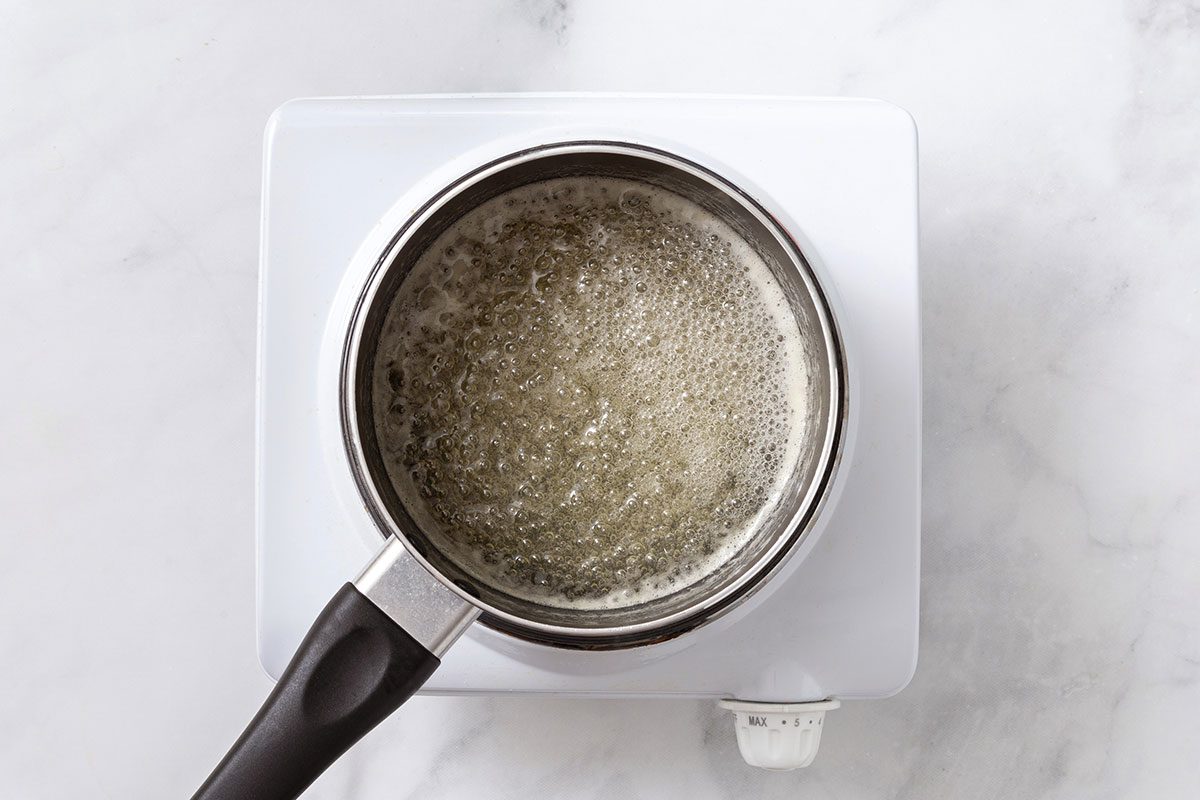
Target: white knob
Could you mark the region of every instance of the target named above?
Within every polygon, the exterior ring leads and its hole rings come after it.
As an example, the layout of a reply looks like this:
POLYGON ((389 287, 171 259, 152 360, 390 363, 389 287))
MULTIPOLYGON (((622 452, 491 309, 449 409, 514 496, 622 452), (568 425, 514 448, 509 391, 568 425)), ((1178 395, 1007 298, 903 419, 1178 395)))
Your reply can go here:
POLYGON ((736 736, 741 754, 748 764, 771 770, 785 771, 809 766, 813 762, 819 747, 825 712, 840 707, 839 700, 785 704, 722 700, 719 706, 734 712, 736 736))

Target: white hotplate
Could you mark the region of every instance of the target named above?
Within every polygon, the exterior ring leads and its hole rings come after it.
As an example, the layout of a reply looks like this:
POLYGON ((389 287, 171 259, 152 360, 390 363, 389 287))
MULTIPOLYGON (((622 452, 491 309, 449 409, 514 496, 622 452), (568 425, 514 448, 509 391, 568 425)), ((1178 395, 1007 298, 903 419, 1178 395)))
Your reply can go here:
POLYGON ((394 226, 440 186, 492 159, 534 144, 578 140, 632 141, 674 151, 727 177, 772 209, 804 249, 832 299, 847 352, 850 415, 841 465, 818 524, 770 588, 737 612, 668 645, 614 653, 564 651, 510 640, 477 624, 449 651, 424 693, 546 693, 621 696, 706 696, 778 703, 888 696, 911 678, 917 653, 920 484, 920 397, 916 130, 906 112, 880 101, 696 96, 506 95, 293 100, 274 113, 266 130, 261 267, 257 461, 258 637, 262 665, 276 678, 327 599, 356 574, 383 542, 358 498, 340 445, 335 383, 346 299, 394 226))

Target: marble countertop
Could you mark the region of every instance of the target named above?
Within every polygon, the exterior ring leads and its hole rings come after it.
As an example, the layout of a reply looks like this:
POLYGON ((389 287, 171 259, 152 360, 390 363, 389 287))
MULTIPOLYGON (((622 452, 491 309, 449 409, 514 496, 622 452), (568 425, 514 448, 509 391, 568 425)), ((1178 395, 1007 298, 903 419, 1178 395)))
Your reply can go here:
POLYGON ((530 90, 690 91, 883 97, 910 110, 920 129, 925 388, 924 558, 921 661, 911 686, 892 700, 848 704, 830 716, 818 763, 804 771, 771 775, 742 765, 728 717, 711 703, 420 698, 380 728, 316 783, 306 797, 364 800, 405 797, 734 798, 1192 798, 1200 785, 1200 360, 1200 9, 1192 2, 936 2, 828 4, 525 0, 521 2, 211 3, 170 6, 148 0, 12 4, 0 13, 0 238, 5 248, 0 296, 0 670, 0 795, 25 800, 66 797, 160 798, 190 795, 270 687, 254 656, 252 471, 257 246, 262 127, 273 108, 292 96, 530 90))

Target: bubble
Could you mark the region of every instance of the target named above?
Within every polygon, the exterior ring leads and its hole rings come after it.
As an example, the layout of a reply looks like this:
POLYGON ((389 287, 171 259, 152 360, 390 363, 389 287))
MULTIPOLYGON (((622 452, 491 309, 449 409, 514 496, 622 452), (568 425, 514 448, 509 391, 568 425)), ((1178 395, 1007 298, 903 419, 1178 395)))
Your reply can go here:
POLYGON ((803 440, 807 369, 799 329, 767 267, 733 231, 684 199, 628 181, 571 178, 523 186, 472 210, 439 237, 405 278, 384 321, 373 383, 376 431, 390 480, 434 545, 479 580, 509 593, 564 607, 619 607, 676 592, 710 573, 750 539, 761 515, 776 502, 803 440))

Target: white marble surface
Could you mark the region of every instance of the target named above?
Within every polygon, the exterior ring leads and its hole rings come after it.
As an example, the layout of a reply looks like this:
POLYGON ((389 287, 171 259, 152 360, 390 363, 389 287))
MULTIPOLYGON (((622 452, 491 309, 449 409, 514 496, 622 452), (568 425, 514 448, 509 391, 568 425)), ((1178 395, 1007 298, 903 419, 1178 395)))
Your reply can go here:
POLYGON ((776 776, 742 766, 727 717, 707 703, 417 699, 315 784, 308 797, 372 800, 407 797, 1193 798, 1200 786, 1200 161, 1200 8, 1190 2, 929 2, 841 4, 553 1, 406 3, 7 2, 0 7, 0 386, 0 795, 17 800, 70 797, 157 798, 188 796, 270 686, 256 663, 253 641, 252 421, 260 137, 267 113, 290 96, 474 90, 669 90, 879 96, 909 108, 921 128, 926 431, 922 660, 912 686, 890 701, 849 704, 831 717, 816 766, 776 776))

